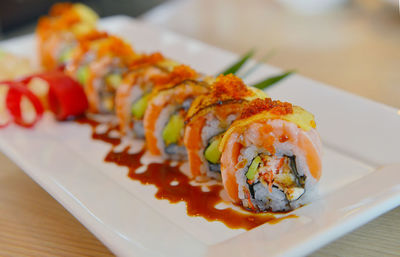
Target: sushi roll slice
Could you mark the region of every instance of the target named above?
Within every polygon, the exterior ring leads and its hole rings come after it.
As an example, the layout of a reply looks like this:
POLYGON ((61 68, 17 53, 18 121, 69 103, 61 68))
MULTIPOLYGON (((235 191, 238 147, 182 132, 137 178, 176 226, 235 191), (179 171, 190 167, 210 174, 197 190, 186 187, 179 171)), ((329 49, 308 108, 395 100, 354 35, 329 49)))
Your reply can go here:
POLYGON ((220 142, 224 133, 241 112, 244 103, 252 100, 256 98, 266 98, 267 96, 264 92, 255 88, 247 87, 239 77, 229 74, 228 76, 220 75, 211 86, 210 92, 195 99, 188 112, 188 116, 186 123, 184 138, 184 143, 187 149, 191 176, 202 181, 211 178, 220 180, 220 159, 221 153, 218 148, 220 142))
POLYGON ((50 70, 65 66, 70 59, 74 50, 78 44, 79 38, 94 30, 95 30, 98 18, 98 15, 91 9, 85 5, 78 3, 58 3, 53 6, 50 11, 48 16, 43 17, 39 19, 36 32, 37 32, 38 47, 40 60, 42 65, 45 69, 50 70))
POLYGON ((149 98, 148 104, 144 116, 144 121, 145 137, 148 149, 151 154, 172 160, 185 160, 187 156, 185 147, 183 143, 184 125, 186 114, 193 100, 198 96, 207 93, 209 89, 208 83, 197 80, 199 76, 196 72, 189 67, 184 65, 178 65, 168 76, 158 76, 154 81, 156 86, 149 98))
POLYGON ((115 97, 117 88, 121 85, 123 75, 128 69, 131 63, 138 57, 135 53, 130 45, 119 37, 113 36, 103 32, 95 32, 87 35, 79 42, 79 47, 74 54, 73 60, 66 66, 66 72, 80 82, 84 87, 89 103, 89 111, 92 113, 98 113, 109 114, 115 112, 115 97))
POLYGON ((314 120, 314 116, 300 107, 267 98, 253 100, 245 107, 239 119, 235 121, 224 135, 219 146, 222 153, 221 160, 221 172, 224 188, 233 202, 240 204, 244 207, 256 212, 271 211, 288 211, 296 208, 308 202, 315 193, 315 187, 321 176, 321 144, 314 120))
POLYGON ((162 54, 158 53, 147 55, 143 55, 132 63, 128 71, 124 74, 122 84, 118 88, 116 94, 116 113, 118 118, 120 131, 124 135, 142 139, 144 138, 143 118, 151 92, 154 87, 154 83, 152 79, 154 76, 167 75, 172 71, 174 67, 178 65, 176 62, 165 58, 162 54))

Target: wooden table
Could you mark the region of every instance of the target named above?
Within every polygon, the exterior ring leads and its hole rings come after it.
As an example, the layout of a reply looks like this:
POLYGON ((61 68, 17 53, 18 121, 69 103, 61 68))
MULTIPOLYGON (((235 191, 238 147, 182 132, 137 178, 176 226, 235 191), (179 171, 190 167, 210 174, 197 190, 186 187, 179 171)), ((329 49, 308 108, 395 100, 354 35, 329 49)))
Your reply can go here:
MULTIPOLYGON (((400 108, 400 18, 396 9, 375 1, 354 1, 343 9, 318 16, 306 17, 289 11, 272 1, 206 0, 202 1, 183 1, 158 8, 143 18, 181 33, 241 54, 252 47, 257 47, 259 53, 266 52, 271 49, 276 49, 276 55, 267 62, 284 69, 296 68, 298 73, 327 83, 357 94, 400 108)), ((101 243, 58 203, 9 160, 5 156, 0 154, 0 256, 112 256, 111 252, 101 243)), ((400 208, 397 208, 362 227, 315 252, 312 256, 400 256, 400 208)))

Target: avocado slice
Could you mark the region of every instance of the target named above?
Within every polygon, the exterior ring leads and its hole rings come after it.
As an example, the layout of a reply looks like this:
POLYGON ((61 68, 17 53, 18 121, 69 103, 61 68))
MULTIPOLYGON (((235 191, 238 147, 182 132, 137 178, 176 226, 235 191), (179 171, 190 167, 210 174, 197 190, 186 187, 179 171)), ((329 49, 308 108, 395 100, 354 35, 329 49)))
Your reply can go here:
POLYGON ((84 85, 86 84, 89 77, 89 66, 87 65, 83 65, 85 66, 81 66, 77 71, 77 79, 80 84, 84 85))
POLYGON ((59 62, 61 63, 65 63, 72 58, 72 56, 74 48, 73 47, 69 47, 71 48, 68 48, 62 51, 62 52, 59 58, 58 59, 59 62))
POLYGON ((135 118, 139 120, 143 118, 145 111, 147 107, 150 94, 144 94, 140 99, 133 103, 132 107, 131 108, 131 112, 134 117, 135 118))
POLYGON ((105 79, 105 80, 107 84, 112 86, 115 89, 117 89, 120 84, 121 84, 122 80, 122 76, 120 74, 112 73, 108 75, 107 75, 105 79))
POLYGON ((258 170, 259 165, 261 162, 261 158, 262 157, 258 156, 254 158, 246 174, 247 179, 252 180, 253 180, 258 170))
POLYGON ((169 121, 165 127, 162 133, 162 136, 164 140, 166 145, 168 145, 179 142, 178 141, 181 136, 181 132, 184 127, 184 120, 182 116, 178 114, 173 114, 175 115, 172 115, 169 121))
POLYGON ((221 153, 218 148, 221 140, 221 137, 218 137, 209 144, 204 153, 206 160, 214 164, 216 164, 220 162, 221 153))

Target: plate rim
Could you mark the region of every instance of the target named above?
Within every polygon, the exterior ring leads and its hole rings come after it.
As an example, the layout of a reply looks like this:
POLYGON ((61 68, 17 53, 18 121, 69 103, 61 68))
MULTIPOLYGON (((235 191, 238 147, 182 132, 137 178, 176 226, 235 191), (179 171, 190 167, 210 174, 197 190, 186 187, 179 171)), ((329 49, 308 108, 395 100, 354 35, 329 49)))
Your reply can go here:
MULTIPOLYGON (((0 138, 0 148, 3 153, 15 163, 29 176, 60 203, 75 217, 110 249, 119 255, 128 256, 131 252, 131 248, 119 242, 116 238, 104 237, 104 231, 94 222, 87 217, 93 217, 82 214, 82 212, 73 207, 74 203, 68 197, 68 192, 58 185, 46 182, 46 178, 42 178, 40 174, 31 171, 27 163, 18 158, 18 153, 12 150, 9 145, 0 138)), ((390 197, 386 197, 376 206, 371 206, 362 212, 358 212, 357 215, 353 216, 339 226, 332 227, 331 230, 325 230, 323 237, 325 238, 322 243, 317 244, 307 241, 295 246, 300 248, 291 248, 287 251, 279 254, 291 256, 307 254, 317 249, 352 230, 357 228, 380 215, 396 207, 396 202, 400 202, 400 190, 395 194, 390 197), (354 224, 355 219, 361 219, 355 226, 354 224), (349 226, 350 222, 354 225, 349 226)), ((308 78, 305 78, 316 82, 331 90, 336 90, 342 94, 346 94, 352 97, 356 97, 367 101, 370 103, 378 104, 390 111, 397 111, 394 107, 357 95, 352 94, 342 89, 334 88, 330 86, 308 78)), ((103 23, 112 20, 117 20, 126 21, 144 24, 151 27, 158 27, 123 15, 117 15, 102 19, 103 23)), ((31 38, 32 34, 22 36, 0 41, 0 45, 21 40, 25 40, 31 38)), ((400 164, 394 164, 381 168, 384 170, 400 170, 400 164)), ((209 46, 211 45, 177 34, 185 40, 189 39, 193 41, 197 41, 204 45, 209 46)), ((240 235, 215 245, 225 244, 229 241, 235 240, 240 235)), ((214 46, 210 46, 221 51, 227 52, 236 57, 237 55, 214 46)), ((158 28, 161 31, 171 32, 165 29, 158 28)), ((200 246, 208 248, 202 242, 200 246)), ((118 184, 111 180, 110 183, 118 184)), ((375 169, 372 173, 378 172, 375 169)), ((121 186, 121 190, 124 190, 121 186)))

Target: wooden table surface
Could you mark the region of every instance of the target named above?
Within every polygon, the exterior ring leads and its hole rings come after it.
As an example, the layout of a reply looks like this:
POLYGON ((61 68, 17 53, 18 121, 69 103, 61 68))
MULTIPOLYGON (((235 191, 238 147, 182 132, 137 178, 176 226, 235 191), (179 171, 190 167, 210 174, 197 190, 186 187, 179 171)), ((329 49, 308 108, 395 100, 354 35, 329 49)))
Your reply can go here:
MULTIPOLYGON (((276 49, 276 55, 268 62, 284 69, 295 68, 301 74, 363 96, 400 108, 400 18, 395 7, 386 6, 377 1, 353 1, 339 10, 316 16, 303 16, 287 10, 273 1, 253 0, 249 1, 231 0, 205 0, 201 1, 181 1, 163 6, 144 16, 144 19, 181 33, 238 53, 244 52, 252 47, 257 47, 259 53, 266 52, 271 49, 276 49)), ((0 256, 112 256, 111 252, 57 202, 26 175, 4 155, 0 154, 0 256)), ((400 208, 398 207, 345 236, 316 251, 312 256, 400 256, 400 208)))

